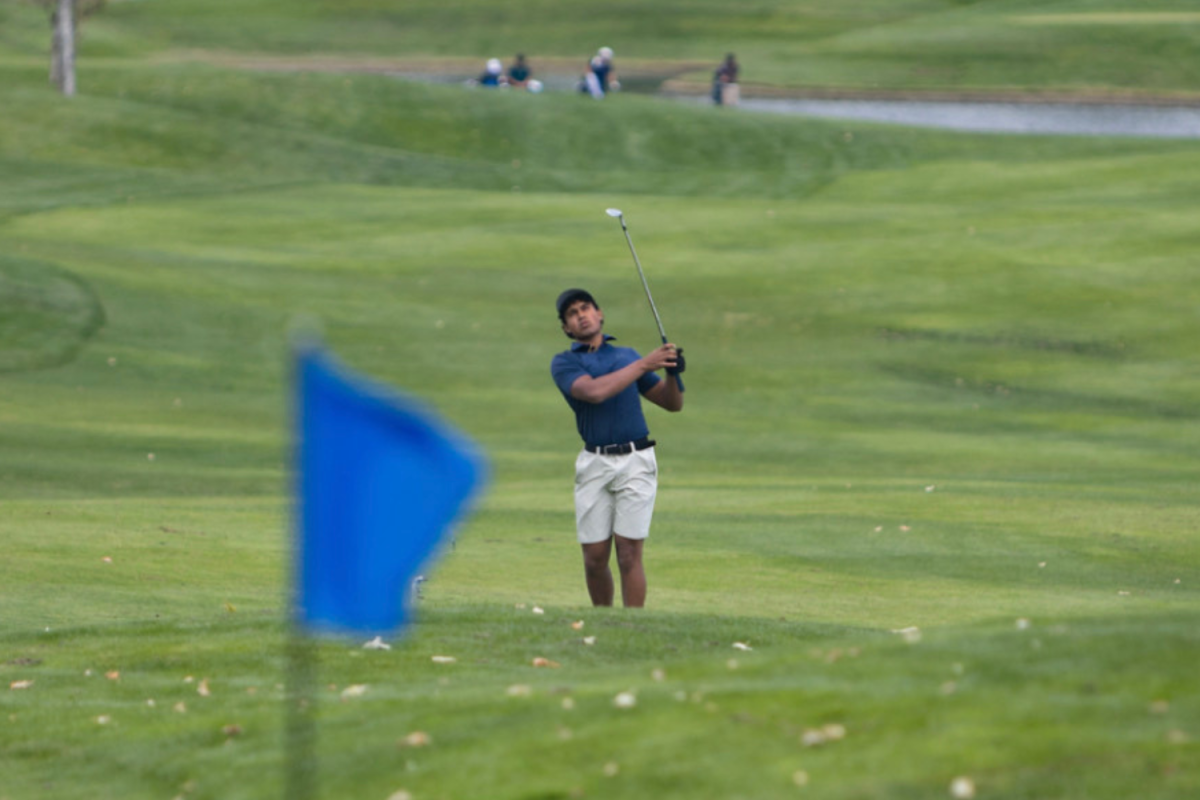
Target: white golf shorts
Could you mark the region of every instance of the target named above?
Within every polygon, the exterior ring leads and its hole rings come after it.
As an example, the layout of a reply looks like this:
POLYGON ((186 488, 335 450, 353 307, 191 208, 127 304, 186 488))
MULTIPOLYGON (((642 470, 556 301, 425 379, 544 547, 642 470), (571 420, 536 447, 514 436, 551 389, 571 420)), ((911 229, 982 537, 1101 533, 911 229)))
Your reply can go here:
POLYGON ((600 455, 584 449, 576 459, 575 502, 578 540, 582 544, 590 544, 608 540, 614 533, 629 539, 644 539, 648 537, 656 496, 658 470, 654 446, 624 455, 600 455))

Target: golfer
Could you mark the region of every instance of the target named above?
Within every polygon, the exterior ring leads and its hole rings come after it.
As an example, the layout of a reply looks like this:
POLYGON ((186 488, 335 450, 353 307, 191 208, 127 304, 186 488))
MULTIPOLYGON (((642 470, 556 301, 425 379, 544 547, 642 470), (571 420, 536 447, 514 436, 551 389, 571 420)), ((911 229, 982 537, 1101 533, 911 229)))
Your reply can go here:
POLYGON ((643 415, 639 394, 668 411, 681 411, 684 397, 677 376, 686 366, 681 352, 672 344, 665 344, 643 357, 631 348, 613 346, 603 330, 604 316, 594 297, 584 289, 566 289, 555 304, 564 333, 574 341, 570 348, 552 358, 552 377, 576 416, 576 425, 585 445, 576 460, 575 501, 578 540, 582 547, 587 587, 593 606, 612 606, 615 585, 609 565, 614 542, 621 579, 622 600, 625 607, 644 607, 647 585, 643 564, 643 544, 649 533, 657 486, 655 447, 643 415), (654 373, 662 368, 671 376, 665 380, 654 373))

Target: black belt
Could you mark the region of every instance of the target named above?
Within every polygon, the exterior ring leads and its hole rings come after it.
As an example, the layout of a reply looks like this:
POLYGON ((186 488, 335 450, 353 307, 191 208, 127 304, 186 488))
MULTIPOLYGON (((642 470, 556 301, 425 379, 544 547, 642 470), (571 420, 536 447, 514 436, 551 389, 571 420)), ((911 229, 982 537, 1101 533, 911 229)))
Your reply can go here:
POLYGON ((643 438, 632 442, 585 448, 589 451, 601 455, 625 455, 637 451, 643 450, 655 446, 657 442, 648 438, 643 438))

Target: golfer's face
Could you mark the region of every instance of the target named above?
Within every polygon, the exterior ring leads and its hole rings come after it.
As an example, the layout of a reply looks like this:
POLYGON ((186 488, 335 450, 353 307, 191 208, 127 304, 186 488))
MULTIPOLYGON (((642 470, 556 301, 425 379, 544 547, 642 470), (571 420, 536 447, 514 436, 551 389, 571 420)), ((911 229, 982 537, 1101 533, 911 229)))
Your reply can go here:
POLYGON ((601 331, 603 323, 602 312, 591 303, 585 300, 579 300, 571 304, 565 311, 563 317, 563 326, 566 333, 574 339, 586 340, 591 338, 601 331))

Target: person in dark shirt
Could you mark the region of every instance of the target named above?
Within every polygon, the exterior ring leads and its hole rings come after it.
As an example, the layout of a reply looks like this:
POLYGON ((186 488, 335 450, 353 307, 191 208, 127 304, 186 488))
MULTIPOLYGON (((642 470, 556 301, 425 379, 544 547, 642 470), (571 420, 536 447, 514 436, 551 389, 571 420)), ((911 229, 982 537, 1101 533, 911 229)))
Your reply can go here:
POLYGON ((602 99, 611 91, 615 91, 620 88, 620 84, 616 77, 613 65, 613 52, 611 48, 602 47, 590 61, 579 91, 589 93, 594 99, 602 99))
POLYGON ((568 289, 557 298, 556 307, 563 331, 574 342, 570 348, 552 358, 551 371, 555 383, 576 416, 576 427, 585 445, 576 460, 575 497, 577 536, 582 548, 587 589, 594 606, 612 606, 615 588, 609 562, 615 544, 624 607, 644 607, 647 589, 642 550, 649 532, 657 488, 656 442, 652 440, 642 411, 641 396, 672 413, 682 410, 684 397, 679 375, 685 368, 682 354, 674 344, 664 344, 642 358, 634 349, 611 345, 613 337, 603 333, 603 314, 592 295, 584 289, 568 289), (655 373, 661 368, 667 372, 666 380, 655 373))
POLYGON ((502 64, 499 59, 493 58, 488 60, 484 72, 477 80, 479 85, 487 87, 496 88, 505 84, 505 80, 502 74, 503 70, 502 64))
POLYGON ((522 88, 526 87, 527 83, 532 75, 532 71, 528 65, 524 54, 518 54, 514 62, 509 68, 507 72, 508 81, 510 85, 522 88))
POLYGON ((722 105, 725 101, 726 86, 736 86, 740 69, 734 54, 730 53, 714 73, 712 91, 712 97, 715 104, 722 105))

